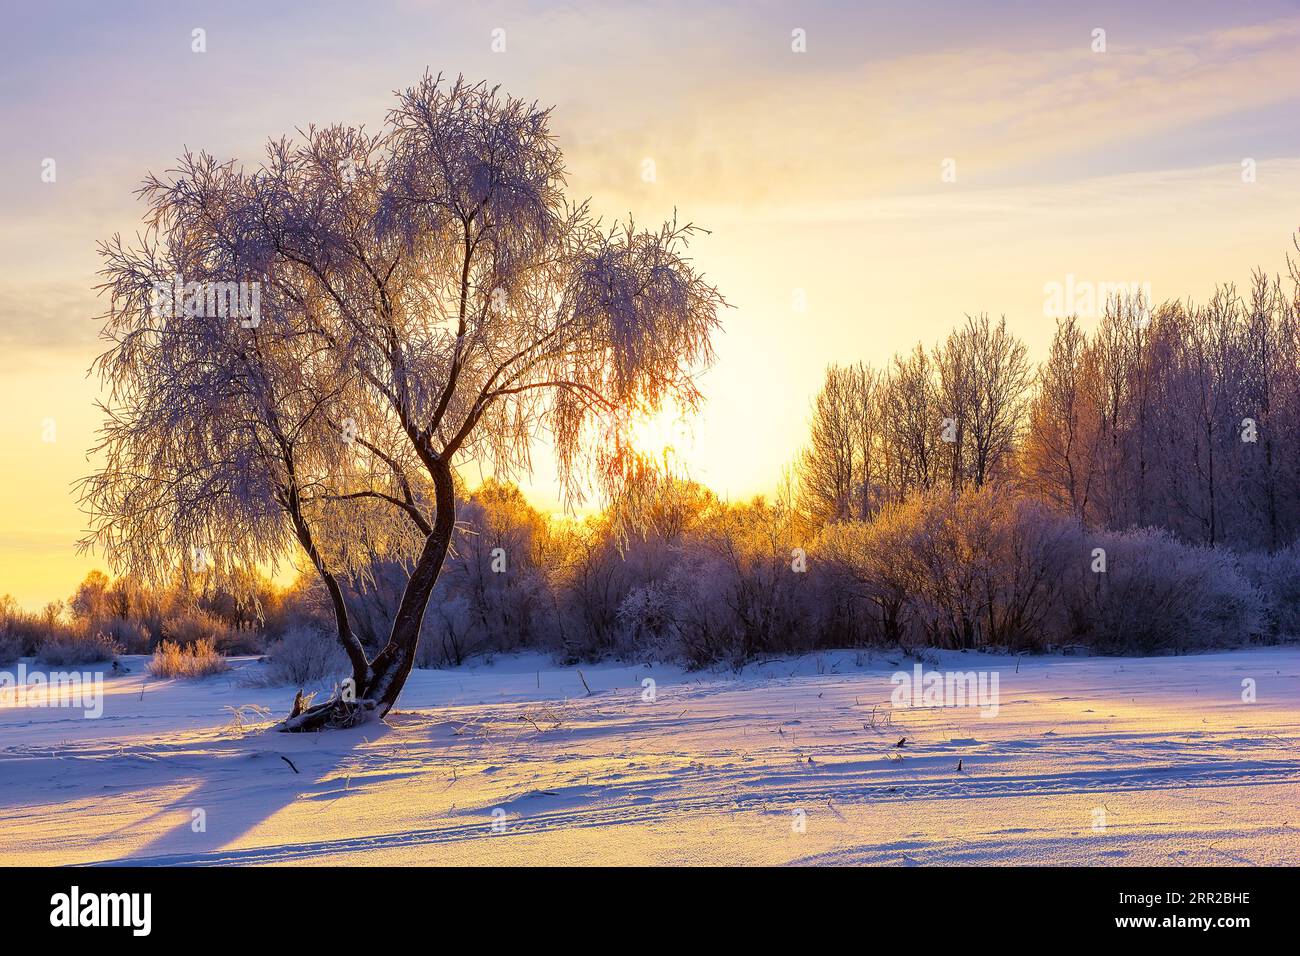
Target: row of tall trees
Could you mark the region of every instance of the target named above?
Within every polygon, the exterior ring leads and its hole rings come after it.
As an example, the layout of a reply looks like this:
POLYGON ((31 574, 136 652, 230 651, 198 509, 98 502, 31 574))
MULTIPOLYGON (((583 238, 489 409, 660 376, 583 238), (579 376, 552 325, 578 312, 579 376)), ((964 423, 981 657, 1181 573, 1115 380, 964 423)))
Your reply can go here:
POLYGON ((1153 310, 1148 321, 1139 320, 1125 303, 1113 302, 1090 336, 1072 318, 1060 322, 1048 360, 1044 363, 1023 439, 1023 474, 1030 488, 1094 526, 1163 526, 1188 541, 1274 551, 1295 539, 1300 529, 1300 326, 1297 322, 1297 296, 1287 294, 1280 281, 1257 272, 1245 296, 1225 285, 1202 307, 1170 302, 1153 310))
POLYGON ((800 504, 816 523, 869 519, 886 506, 938 488, 955 493, 993 483, 1008 484, 1077 517, 1084 526, 1102 528, 1161 527, 1189 542, 1273 551, 1300 535, 1300 282, 1288 290, 1280 278, 1257 273, 1244 295, 1231 285, 1220 287, 1203 306, 1171 301, 1153 308, 1139 297, 1113 297, 1091 331, 1076 317, 1059 318, 1048 356, 1035 371, 1024 346, 1000 321, 970 317, 937 346, 896 357, 881 370, 864 364, 830 367, 813 407, 810 441, 799 462, 800 504))
POLYGON ((940 344, 928 351, 921 345, 878 370, 863 363, 830 367, 815 403, 810 442, 800 461, 801 504, 818 521, 868 518, 885 504, 902 502, 915 493, 943 487, 955 492, 969 486, 977 487, 1010 473, 1033 373, 1024 345, 1006 329, 1005 318, 993 323, 986 314, 969 318, 940 344))

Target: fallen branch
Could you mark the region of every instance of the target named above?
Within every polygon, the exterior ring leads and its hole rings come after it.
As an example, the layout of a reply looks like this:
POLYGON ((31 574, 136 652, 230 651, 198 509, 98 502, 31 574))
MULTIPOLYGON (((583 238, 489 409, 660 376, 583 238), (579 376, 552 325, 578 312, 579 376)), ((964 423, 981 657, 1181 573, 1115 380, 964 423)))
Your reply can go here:
POLYGON ((333 699, 308 708, 297 713, 293 713, 275 728, 280 732, 305 732, 328 728, 339 729, 355 726, 368 720, 378 705, 376 701, 363 699, 354 702, 338 699, 333 699))

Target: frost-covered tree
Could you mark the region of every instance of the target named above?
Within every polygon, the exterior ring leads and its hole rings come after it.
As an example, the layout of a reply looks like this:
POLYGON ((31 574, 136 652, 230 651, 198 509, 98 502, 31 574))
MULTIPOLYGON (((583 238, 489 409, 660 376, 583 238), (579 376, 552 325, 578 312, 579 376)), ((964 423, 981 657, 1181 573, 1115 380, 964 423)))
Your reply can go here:
POLYGON ((1020 439, 1032 375, 1025 345, 1007 330, 1004 317, 995 325, 983 314, 977 317, 968 317, 967 324, 958 331, 960 362, 968 368, 967 401, 959 411, 969 443, 969 478, 976 488, 981 487, 1000 472, 1008 468, 1020 439))
POLYGON ((884 504, 901 502, 914 494, 945 485, 952 493, 1006 479, 1014 470, 1015 455, 1022 435, 1032 377, 1024 344, 1007 330, 1004 318, 994 325, 984 314, 969 317, 943 343, 928 351, 919 344, 908 355, 899 355, 880 373, 863 363, 829 366, 813 407, 809 444, 797 461, 801 508, 817 523, 869 518, 884 504))
POLYGON ((399 96, 381 132, 332 125, 273 140, 257 168, 190 154, 164 176, 149 176, 140 192, 149 206, 144 233, 130 246, 117 237, 102 246, 109 306, 102 329, 111 346, 96 364, 107 388, 100 468, 82 484, 91 529, 86 541, 133 571, 160 577, 181 561, 198 573, 228 575, 302 547, 331 596, 338 636, 352 663, 353 692, 291 716, 286 730, 352 722, 392 708, 415 661, 422 619, 452 541, 456 518, 455 469, 470 460, 504 478, 530 469, 533 439, 547 431, 568 495, 594 483, 616 496, 647 467, 624 441, 627 420, 672 400, 689 409, 700 401, 693 375, 709 359, 722 298, 685 257, 693 226, 606 226, 566 196, 563 157, 550 131, 550 111, 487 86, 426 76, 399 96), (377 556, 404 559, 411 570, 385 646, 372 658, 351 630, 337 579, 360 571, 377 556), (260 314, 222 307, 222 289, 243 292, 260 314), (159 306, 159 288, 182 291, 159 306))
POLYGON ((1257 272, 1245 297, 1230 284, 1218 287, 1204 304, 1166 302, 1150 308, 1134 297, 1108 299, 1102 319, 1089 334, 1073 318, 1060 323, 1047 361, 1040 368, 1019 463, 1028 488, 1058 506, 1069 508, 1091 527, 1157 526, 1187 541, 1273 550, 1285 548, 1300 530, 1300 329, 1296 291, 1285 289, 1282 278, 1257 272))
POLYGON ((873 495, 882 476, 878 472, 879 419, 877 407, 877 372, 863 362, 855 365, 831 365, 826 370, 824 383, 814 402, 809 443, 799 461, 800 505, 809 515, 820 522, 869 517, 873 509, 873 495))
POLYGON ((1071 512, 1086 522, 1094 483, 1097 443, 1101 434, 1099 410, 1092 398, 1096 393, 1097 372, 1095 356, 1076 316, 1058 320, 1048 358, 1039 369, 1038 386, 1032 400, 1022 450, 1024 470, 1028 486, 1038 495, 1058 507, 1071 512))

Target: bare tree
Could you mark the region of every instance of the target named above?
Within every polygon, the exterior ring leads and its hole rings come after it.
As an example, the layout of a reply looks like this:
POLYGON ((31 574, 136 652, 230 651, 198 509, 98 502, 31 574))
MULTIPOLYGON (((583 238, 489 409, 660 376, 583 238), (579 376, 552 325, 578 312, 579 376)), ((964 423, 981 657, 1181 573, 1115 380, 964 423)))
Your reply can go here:
POLYGON ((1087 520, 1096 437, 1099 433, 1093 407, 1089 400, 1095 370, 1086 337, 1074 316, 1058 321, 1047 361, 1040 367, 1023 448, 1025 477, 1032 488, 1045 499, 1072 512, 1083 521, 1087 520))
POLYGON ((879 410, 882 438, 887 453, 888 484, 891 500, 902 501, 912 492, 929 490, 938 479, 940 472, 939 461, 942 438, 942 426, 933 361, 920 344, 907 357, 895 356, 881 384, 879 410))
POLYGON ((975 487, 980 487, 1011 462, 1022 430, 1026 408, 1026 397, 1031 381, 1031 371, 1024 344, 1006 330, 1005 316, 994 327, 986 314, 973 318, 969 317, 963 332, 969 354, 970 382, 969 423, 966 428, 971 444, 971 478, 975 487))
POLYGON ((968 477, 967 451, 971 443, 976 394, 976 374, 970 319, 967 325, 953 330, 943 344, 934 348, 932 355, 936 378, 937 402, 946 422, 942 430, 943 438, 946 446, 940 466, 946 472, 950 491, 955 494, 961 490, 968 477))
POLYGON ((1295 461, 1294 448, 1287 448, 1294 436, 1288 433, 1287 422, 1294 422, 1298 406, 1296 390, 1300 358, 1300 337, 1296 332, 1296 313, 1282 291, 1280 279, 1269 280, 1262 271, 1254 274, 1242 342, 1243 355, 1240 412, 1255 423, 1257 442, 1237 442, 1242 461, 1242 501, 1252 507, 1259 530, 1254 542, 1276 551, 1292 534, 1284 504, 1284 488, 1288 480, 1287 463, 1295 461))
POLYGON ((534 435, 549 430, 567 495, 579 496, 588 477, 615 496, 648 467, 625 442, 627 419, 671 399, 690 409, 701 400, 693 376, 709 360, 722 299, 685 257, 694 226, 606 227, 566 199, 563 160, 549 128, 550 112, 488 86, 427 76, 402 93, 379 134, 335 125, 272 141, 256 170, 188 154, 164 177, 150 176, 141 191, 150 207, 145 234, 129 249, 117 236, 103 247, 109 307, 103 330, 111 345, 97 365, 109 389, 101 451, 107 463, 82 486, 94 543, 132 569, 155 574, 179 556, 199 552, 219 571, 278 559, 296 539, 326 585, 380 553, 406 558, 412 569, 386 644, 372 660, 351 633, 341 599, 335 602, 339 639, 352 658, 354 692, 290 717, 285 730, 349 723, 392 708, 413 665, 425 609, 452 541, 456 517, 455 468, 472 459, 504 477, 528 471, 534 435), (179 315, 155 309, 154 283, 175 275, 187 283, 257 283, 262 309, 257 322, 211 314, 188 296, 179 315))
POLYGON ((818 522, 868 517, 875 510, 874 496, 879 478, 879 426, 875 371, 862 363, 845 366, 832 365, 827 368, 823 386, 815 400, 809 444, 799 460, 799 495, 801 508, 818 522))

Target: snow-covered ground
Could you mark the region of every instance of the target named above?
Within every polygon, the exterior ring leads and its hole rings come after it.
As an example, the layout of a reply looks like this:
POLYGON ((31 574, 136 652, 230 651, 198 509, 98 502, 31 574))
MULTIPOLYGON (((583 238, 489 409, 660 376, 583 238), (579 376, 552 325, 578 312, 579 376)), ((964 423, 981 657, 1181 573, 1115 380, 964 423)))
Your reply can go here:
POLYGON ((237 727, 228 708, 255 703, 284 714, 291 689, 251 689, 241 681, 262 665, 240 660, 229 675, 191 683, 145 679, 142 658, 126 659, 130 674, 106 677, 103 717, 85 720, 78 709, 0 706, 0 864, 62 864, 90 862, 272 864, 937 864, 1300 864, 1300 648, 1288 647, 1196 656, 1136 659, 927 654, 926 670, 996 672, 999 710, 891 707, 892 675, 917 663, 899 654, 842 652, 748 666, 742 673, 688 673, 667 666, 561 666, 531 655, 448 671, 416 671, 388 723, 313 735, 267 734, 265 724, 237 727), (1246 678, 1254 681, 1255 703, 1242 701, 1246 678))

